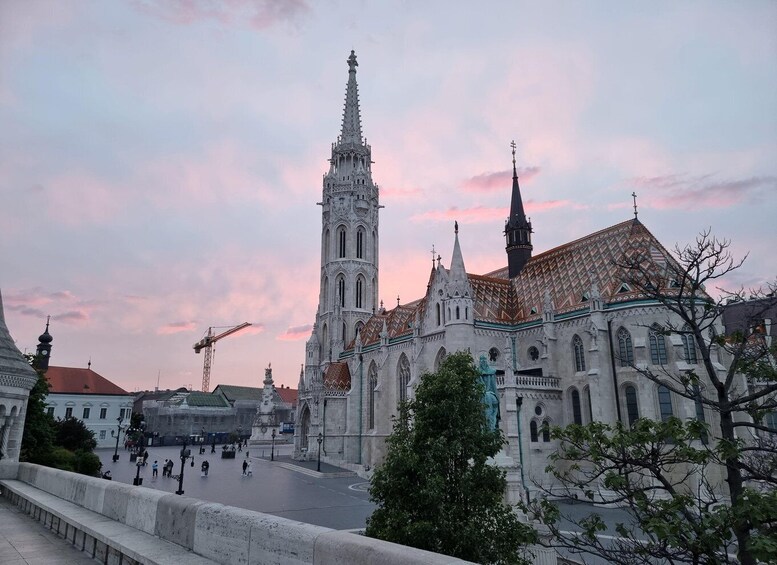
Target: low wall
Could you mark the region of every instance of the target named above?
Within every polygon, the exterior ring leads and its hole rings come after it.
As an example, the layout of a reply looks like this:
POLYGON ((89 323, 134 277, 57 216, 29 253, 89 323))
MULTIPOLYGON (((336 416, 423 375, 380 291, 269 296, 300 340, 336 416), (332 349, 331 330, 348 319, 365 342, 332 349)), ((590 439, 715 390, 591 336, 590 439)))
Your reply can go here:
POLYGON ((20 463, 16 479, 62 499, 159 538, 179 545, 201 556, 223 564, 330 564, 367 563, 381 565, 425 564, 435 565, 468 563, 459 559, 369 538, 348 532, 342 532, 256 512, 154 490, 86 476, 28 463, 20 463))

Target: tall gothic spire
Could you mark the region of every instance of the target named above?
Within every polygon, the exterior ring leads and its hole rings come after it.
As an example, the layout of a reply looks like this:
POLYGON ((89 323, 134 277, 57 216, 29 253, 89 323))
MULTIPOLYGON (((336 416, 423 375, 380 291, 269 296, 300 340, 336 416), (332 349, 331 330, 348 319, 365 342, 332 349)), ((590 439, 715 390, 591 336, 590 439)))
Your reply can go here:
POLYGON ((354 50, 352 50, 347 62, 349 66, 349 77, 346 90, 346 96, 344 109, 340 143, 346 144, 363 145, 358 93, 358 86, 356 80, 356 68, 358 64, 354 50))
POLYGON ((525 216, 518 180, 515 155, 516 142, 512 141, 511 145, 512 151, 513 173, 511 204, 510 215, 505 225, 506 249, 508 260, 509 277, 514 278, 520 273, 526 263, 530 259, 533 247, 531 243, 532 226, 525 216))

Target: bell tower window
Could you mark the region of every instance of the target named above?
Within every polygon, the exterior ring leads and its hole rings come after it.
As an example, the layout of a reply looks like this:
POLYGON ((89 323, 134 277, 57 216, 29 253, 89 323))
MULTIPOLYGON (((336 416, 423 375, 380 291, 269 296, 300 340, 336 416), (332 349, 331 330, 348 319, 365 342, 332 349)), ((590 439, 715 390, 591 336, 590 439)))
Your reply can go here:
POLYGON ((356 243, 356 256, 359 260, 364 258, 364 241, 365 233, 363 229, 359 228, 357 232, 356 243))
POLYGON ((346 258, 346 230, 344 227, 340 227, 337 232, 338 242, 338 258, 346 258))

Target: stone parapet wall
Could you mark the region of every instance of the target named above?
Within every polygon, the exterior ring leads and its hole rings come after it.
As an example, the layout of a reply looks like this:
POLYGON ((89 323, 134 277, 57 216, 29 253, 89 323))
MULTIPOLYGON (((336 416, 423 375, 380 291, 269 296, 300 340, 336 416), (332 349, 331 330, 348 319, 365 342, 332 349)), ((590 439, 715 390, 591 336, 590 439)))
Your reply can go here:
POLYGON ((21 462, 16 479, 44 492, 161 539, 181 546, 182 556, 189 550, 200 556, 219 563, 247 565, 264 563, 305 564, 375 563, 386 565, 424 564, 435 565, 468 563, 454 558, 369 538, 353 533, 338 531, 257 512, 92 477, 21 462))

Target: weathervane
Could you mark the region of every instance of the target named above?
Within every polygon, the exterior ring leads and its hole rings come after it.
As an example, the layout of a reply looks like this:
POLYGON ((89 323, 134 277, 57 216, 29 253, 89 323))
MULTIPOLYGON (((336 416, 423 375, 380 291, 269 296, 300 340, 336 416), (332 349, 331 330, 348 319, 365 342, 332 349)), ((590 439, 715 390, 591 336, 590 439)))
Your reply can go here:
POLYGON ((635 219, 637 219, 638 215, 637 205, 636 198, 637 196, 635 192, 632 192, 634 212, 635 219))

